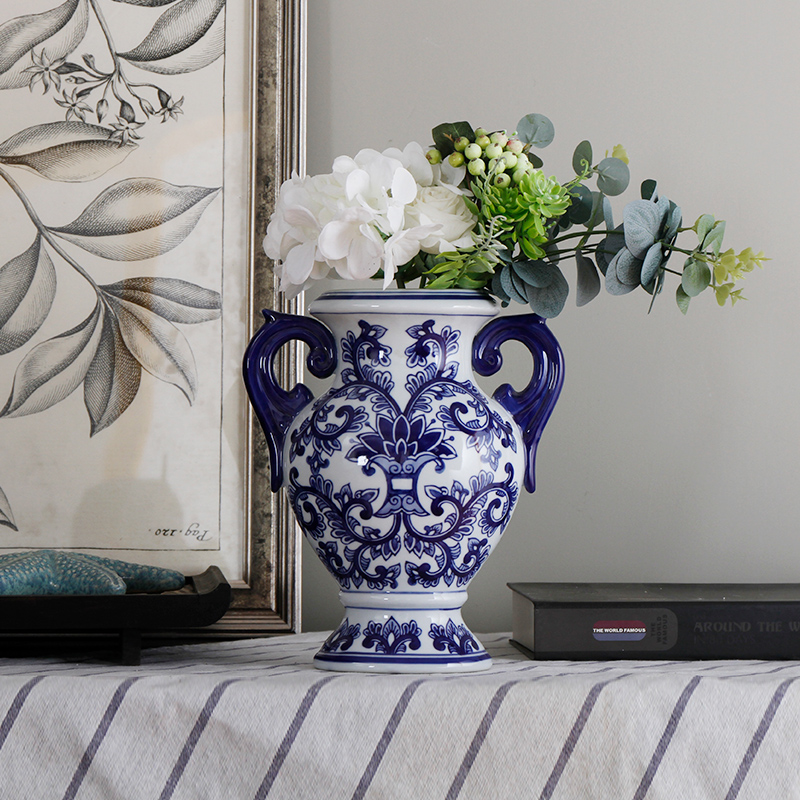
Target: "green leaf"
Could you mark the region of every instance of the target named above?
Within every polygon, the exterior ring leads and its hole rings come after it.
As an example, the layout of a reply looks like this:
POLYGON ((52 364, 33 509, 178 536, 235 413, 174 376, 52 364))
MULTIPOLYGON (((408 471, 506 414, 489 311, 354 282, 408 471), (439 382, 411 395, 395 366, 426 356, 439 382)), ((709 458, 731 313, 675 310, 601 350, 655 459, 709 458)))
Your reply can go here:
POLYGON ((606 157, 597 166, 597 187, 605 194, 611 196, 615 196, 620 194, 625 191, 629 183, 630 177, 629 167, 622 160, 612 157, 606 157))
POLYGON ((593 194, 589 188, 582 184, 578 184, 570 189, 569 195, 573 198, 566 215, 570 223, 579 224, 587 224, 593 215, 594 198, 593 194))
POLYGON ((480 215, 480 210, 477 204, 470 198, 465 195, 462 195, 462 199, 470 212, 477 217, 481 216, 480 215))
POLYGON ((681 281, 681 285, 684 291, 689 297, 693 297, 699 294, 709 286, 711 281, 711 271, 706 263, 689 258, 685 263, 681 281))
POLYGON ((454 142, 459 138, 463 136, 467 138, 471 141, 474 141, 475 137, 474 131, 469 123, 465 121, 451 123, 443 123, 433 128, 432 135, 434 144, 444 158, 454 151, 454 142))
POLYGON ((553 271, 553 267, 541 261, 529 261, 515 261, 512 266, 513 273, 525 283, 536 288, 543 288, 549 285, 554 280, 553 271))
POLYGON ((563 310, 569 291, 569 285, 559 268, 552 265, 553 279, 549 285, 543 288, 526 287, 526 293, 529 305, 535 313, 547 319, 555 317, 563 310))
POLYGON ((695 229, 697 234, 701 249, 703 249, 705 245, 705 241, 708 234, 713 228, 715 223, 715 218, 709 214, 702 214, 695 223, 695 229))
POLYGON ((576 303, 579 307, 585 305, 593 299, 599 294, 601 287, 601 282, 596 268, 593 262, 581 252, 577 251, 575 254, 575 259, 577 267, 576 303))
POLYGON ((725 231, 725 221, 716 221, 714 226, 707 235, 704 242, 703 247, 704 251, 710 249, 715 255, 719 255, 725 231))
POLYGON ((576 148, 573 155, 572 162, 573 169, 577 175, 582 175, 589 168, 591 168, 592 154, 592 146, 587 140, 583 140, 576 148))
POLYGON ((524 143, 530 144, 536 147, 543 148, 549 145, 553 141, 555 133, 553 124, 546 116, 539 114, 528 114, 520 120, 517 126, 517 134, 519 139, 524 143))
POLYGON ((657 181, 648 178, 647 180, 643 181, 640 188, 641 197, 642 199, 655 202, 658 198, 657 193, 657 181))
POLYGON ((689 304, 691 299, 684 291, 681 285, 678 285, 676 292, 676 301, 679 308, 684 315, 688 312, 689 304))

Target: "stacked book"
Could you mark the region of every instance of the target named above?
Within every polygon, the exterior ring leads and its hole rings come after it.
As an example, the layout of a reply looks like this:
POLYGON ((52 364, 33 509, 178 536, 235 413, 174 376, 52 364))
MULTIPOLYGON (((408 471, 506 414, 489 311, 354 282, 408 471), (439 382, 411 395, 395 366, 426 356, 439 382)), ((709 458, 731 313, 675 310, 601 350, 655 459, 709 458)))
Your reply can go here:
POLYGON ((512 640, 524 653, 539 659, 800 659, 800 584, 699 584, 563 583, 511 583, 513 602, 512 640))

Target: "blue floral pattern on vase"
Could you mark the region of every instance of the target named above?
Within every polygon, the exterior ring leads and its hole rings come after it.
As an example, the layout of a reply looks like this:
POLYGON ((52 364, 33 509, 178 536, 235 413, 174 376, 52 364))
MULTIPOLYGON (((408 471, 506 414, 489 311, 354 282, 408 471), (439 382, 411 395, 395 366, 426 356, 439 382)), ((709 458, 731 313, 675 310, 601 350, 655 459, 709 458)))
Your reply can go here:
POLYGON ((406 403, 397 402, 391 370, 392 349, 381 342, 387 328, 360 320, 358 334, 350 330, 340 344, 342 386, 321 397, 290 439, 289 499, 303 530, 316 545, 316 552, 343 588, 395 589, 402 570, 411 586, 466 585, 489 554, 489 540, 505 528, 517 499, 519 479, 508 462, 499 477, 496 473, 504 449, 516 452, 517 444, 510 424, 488 405, 482 392, 470 380, 458 380, 460 333, 445 325, 438 332, 433 319, 406 329, 410 343, 403 353, 409 372, 405 382, 406 403), (436 474, 444 474, 447 461, 457 458, 456 434, 460 435, 488 468, 465 482, 422 483, 420 477, 427 466, 436 474), (345 459, 358 465, 365 476, 383 476, 372 488, 354 489, 349 482, 338 488, 324 473, 334 453, 344 453, 345 459), (305 461, 308 480, 303 483, 296 462, 305 461), (403 544, 412 558, 398 561, 403 544))
POLYGON ((346 651, 350 649, 361 633, 360 625, 357 624, 351 625, 347 617, 340 625, 327 639, 320 650, 325 653, 332 653, 346 651))
POLYGON ((429 635, 433 642, 434 648, 438 651, 446 651, 452 654, 466 655, 479 651, 479 645, 471 633, 465 625, 456 625, 451 619, 444 625, 432 624, 429 635))
POLYGON ((409 649, 413 651, 419 650, 421 646, 420 638, 422 631, 418 624, 414 621, 399 623, 394 617, 390 617, 384 624, 373 621, 368 624, 364 632, 363 646, 368 649, 374 648, 378 653, 393 655, 404 653, 409 649))
POLYGON ((559 394, 563 372, 560 348, 541 318, 530 315, 496 318, 498 304, 483 293, 467 290, 330 291, 311 303, 311 319, 265 311, 265 324, 251 340, 244 362, 245 384, 268 443, 274 491, 284 486, 296 518, 307 540, 338 583, 346 616, 313 659, 323 669, 390 672, 469 671, 486 668, 492 659, 463 622, 460 609, 467 597, 466 588, 505 530, 523 485, 532 492, 536 445, 559 394), (473 371, 489 377, 501 368, 500 346, 511 338, 526 346, 533 359, 532 379, 521 391, 503 383, 489 399, 474 382, 473 371), (308 386, 282 387, 271 369, 282 346, 297 338, 308 346, 307 369, 318 378, 334 377, 332 386, 315 401, 308 386))

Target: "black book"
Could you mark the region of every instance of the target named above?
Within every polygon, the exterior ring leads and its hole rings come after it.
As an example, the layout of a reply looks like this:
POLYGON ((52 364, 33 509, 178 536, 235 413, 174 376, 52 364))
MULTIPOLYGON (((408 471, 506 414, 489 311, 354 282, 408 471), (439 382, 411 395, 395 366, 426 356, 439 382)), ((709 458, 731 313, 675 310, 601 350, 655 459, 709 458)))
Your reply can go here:
POLYGON ((513 600, 512 642, 533 659, 585 659, 800 659, 800 584, 732 584, 510 583, 513 600))

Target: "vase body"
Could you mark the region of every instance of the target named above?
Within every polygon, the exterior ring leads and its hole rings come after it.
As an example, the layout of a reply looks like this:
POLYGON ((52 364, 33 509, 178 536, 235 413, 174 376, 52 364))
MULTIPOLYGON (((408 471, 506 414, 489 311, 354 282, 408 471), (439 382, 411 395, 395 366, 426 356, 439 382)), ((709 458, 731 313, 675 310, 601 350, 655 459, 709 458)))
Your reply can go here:
MULTIPOLYGON (((510 519, 522 489, 531 447, 513 411, 483 393, 474 380, 472 343, 498 310, 494 299, 477 291, 330 291, 311 304, 310 313, 329 330, 337 361, 332 385, 322 396, 305 404, 283 430, 282 452, 274 454, 283 464, 283 481, 299 524, 314 550, 338 583, 345 616, 314 659, 322 669, 394 672, 472 671, 489 667, 489 656, 461 617, 467 586, 497 544, 510 519)), ((528 321, 543 327, 542 321, 527 314, 528 321)))

